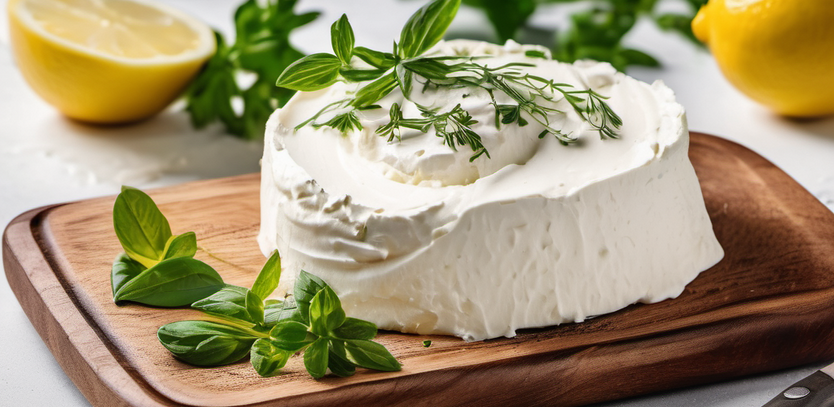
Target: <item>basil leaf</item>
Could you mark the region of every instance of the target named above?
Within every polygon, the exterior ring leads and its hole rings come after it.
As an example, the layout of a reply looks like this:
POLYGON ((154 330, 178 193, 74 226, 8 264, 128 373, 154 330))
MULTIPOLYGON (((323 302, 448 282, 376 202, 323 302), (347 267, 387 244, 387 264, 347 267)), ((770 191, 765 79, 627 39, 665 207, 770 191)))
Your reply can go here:
POLYGON ((354 100, 350 103, 355 107, 360 108, 374 104, 393 90, 397 86, 397 81, 395 72, 394 71, 361 88, 355 95, 354 100))
POLYGON ((453 69, 448 65, 435 59, 427 58, 418 58, 403 62, 401 65, 405 68, 427 79, 440 80, 444 80, 449 79, 448 75, 452 73, 453 69))
POLYGON ((283 306, 283 302, 282 300, 274 299, 269 299, 264 301, 264 306, 265 310, 269 308, 274 308, 279 309, 283 306))
POLYGON ((196 259, 185 257, 180 257, 162 261, 154 266, 145 270, 130 280, 119 289, 114 296, 114 301, 132 301, 148 305, 164 307, 175 307, 189 305, 218 291, 224 286, 223 280, 217 272, 208 265, 196 259))
POLYGON ((254 369, 263 377, 268 377, 276 375, 283 366, 284 368, 292 353, 276 348, 268 339, 262 338, 255 341, 251 348, 250 355, 250 360, 254 369))
POLYGON ((112 292, 115 298, 115 293, 125 284, 146 269, 142 264, 132 259, 125 253, 121 253, 114 261, 111 271, 111 280, 112 292))
POLYGON ((268 327, 272 327, 279 319, 278 317, 284 306, 284 301, 274 299, 270 299, 264 302, 264 324, 268 327))
POLYGON ((162 326, 157 332, 157 336, 161 344, 178 358, 188 363, 199 366, 217 366, 236 362, 247 355, 257 337, 233 326, 207 321, 179 321, 162 326))
POLYGON ((231 285, 226 285, 225 287, 207 297, 193 303, 192 308, 211 314, 229 318, 233 318, 254 324, 258 324, 264 322, 264 313, 263 302, 247 288, 231 285))
POLYGON ((377 333, 377 329, 376 325, 370 322, 355 318, 347 317, 339 327, 333 330, 333 334, 338 338, 345 339, 359 339, 368 340, 374 338, 377 333))
POLYGON ((262 299, 250 290, 246 290, 245 306, 248 313, 252 319, 256 324, 260 324, 264 323, 264 303, 262 299))
POLYGON ((412 58, 422 54, 440 41, 454 18, 460 5, 461 0, 435 0, 419 9, 415 14, 411 16, 401 31, 399 46, 399 55, 403 58, 412 58))
POLYGON ((281 274, 281 262, 280 255, 276 249, 271 255, 256 278, 251 290, 254 294, 258 296, 261 300, 265 300, 277 288, 281 274))
POLYGON ((377 343, 369 340, 348 340, 345 345, 348 358, 351 362, 358 366, 370 369, 384 371, 397 371, 401 370, 401 366, 398 362, 383 345, 377 343))
POLYGON ((345 13, 339 19, 331 25, 331 41, 333 50, 337 57, 341 60, 343 65, 349 66, 351 61, 355 40, 354 33, 345 13))
POLYGON ((121 192, 116 199, 113 210, 113 221, 115 232, 126 253, 133 259, 147 267, 151 267, 162 259, 166 245, 172 234, 168 221, 148 195, 141 191, 131 187, 123 186, 121 192))
POLYGON ((273 326, 278 322, 284 320, 289 320, 299 322, 303 324, 307 323, 301 314, 293 297, 292 296, 287 298, 280 304, 269 305, 265 306, 265 326, 273 326))
POLYGON ((328 365, 328 340, 325 338, 319 338, 306 349, 304 353, 304 363, 306 369, 310 375, 317 379, 323 377, 326 373, 328 365))
POLYGON ((347 359, 344 342, 342 341, 332 339, 329 341, 328 360, 328 367, 332 373, 340 377, 348 377, 355 374, 355 366, 347 359))
MULTIPOLYGON (((412 90, 413 78, 413 72, 406 69, 400 63, 395 69, 398 85, 401 89, 404 95, 410 95, 412 90)), ((392 108, 390 112, 394 112, 395 109, 392 108)), ((401 111, 399 113, 401 116, 401 111)))
POLYGON ((394 54, 377 51, 360 46, 353 49, 353 54, 362 60, 375 68, 387 70, 393 67, 396 63, 396 58, 394 54))
POLYGON ((341 326, 346 318, 344 310, 342 308, 339 298, 329 286, 326 286, 317 293, 311 301, 309 310, 310 318, 310 324, 312 332, 320 336, 330 336, 330 332, 341 326))
POLYGON ((280 349, 294 353, 302 349, 317 339, 317 337, 308 331, 307 326, 299 322, 287 320, 283 320, 278 322, 270 332, 270 336, 272 341, 272 345, 280 349))
POLYGON ((294 289, 294 299, 299 312, 303 323, 308 323, 309 319, 309 304, 312 299, 322 288, 326 286, 326 283, 318 277, 303 270, 301 270, 299 275, 295 282, 294 289))
POLYGON ((166 244, 164 251, 163 259, 167 259, 179 257, 194 257, 197 251, 196 234, 193 232, 187 232, 177 236, 171 236, 166 244))
POLYGON ((342 67, 340 70, 340 75, 349 81, 354 82, 359 82, 373 80, 378 78, 384 74, 388 69, 357 69, 349 67, 342 67))
POLYGON ((277 79, 276 86, 298 91, 313 91, 323 89, 331 85, 338 79, 339 69, 341 66, 341 60, 332 54, 318 53, 306 56, 296 61, 285 69, 277 79))
POLYGON ((276 300, 268 300, 265 306, 265 324, 267 327, 271 327, 281 320, 293 320, 304 323, 303 319, 298 311, 297 306, 292 296, 286 298, 283 302, 276 300), (271 304, 270 301, 276 301, 271 304))

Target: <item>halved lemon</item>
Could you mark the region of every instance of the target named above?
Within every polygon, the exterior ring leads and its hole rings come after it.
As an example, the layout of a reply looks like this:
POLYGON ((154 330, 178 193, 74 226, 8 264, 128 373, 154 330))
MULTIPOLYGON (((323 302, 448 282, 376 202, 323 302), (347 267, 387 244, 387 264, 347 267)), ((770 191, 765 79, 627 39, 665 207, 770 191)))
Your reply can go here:
POLYGON ((144 119, 162 110, 181 93, 203 64, 215 52, 215 40, 211 29, 200 21, 168 6, 141 0, 11 0, 8 4, 12 49, 18 66, 24 77, 34 90, 49 103, 71 118, 96 123, 122 123, 144 119))

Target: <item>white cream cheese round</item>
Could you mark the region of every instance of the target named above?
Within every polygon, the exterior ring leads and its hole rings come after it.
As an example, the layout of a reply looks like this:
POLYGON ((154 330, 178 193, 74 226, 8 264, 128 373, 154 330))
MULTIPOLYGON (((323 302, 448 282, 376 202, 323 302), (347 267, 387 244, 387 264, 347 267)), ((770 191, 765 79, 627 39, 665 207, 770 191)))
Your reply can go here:
POLYGON ((286 271, 283 286, 287 290, 301 268, 322 278, 336 290, 348 315, 372 321, 381 328, 423 334, 450 334, 473 340, 515 335, 518 329, 582 321, 588 317, 614 311, 636 302, 656 302, 679 295, 687 283, 724 256, 714 235, 694 170, 687 157, 688 134, 683 107, 675 102, 673 92, 660 82, 649 85, 614 71, 609 64, 581 62, 572 65, 524 56, 529 48, 511 42, 504 46, 460 40, 439 43, 430 53, 493 56, 478 61, 495 67, 509 62, 533 63, 530 73, 601 93, 624 121, 619 138, 603 140, 564 100, 555 105, 565 113, 551 116, 551 125, 580 138, 580 142, 565 147, 553 136, 537 138, 543 127, 532 120, 524 127, 512 124, 495 129, 495 111, 486 92, 469 88, 414 91, 410 102, 396 89, 377 104, 383 108, 359 112, 363 129, 344 136, 329 127, 292 129, 335 100, 342 100, 359 87, 341 82, 321 91, 299 93, 267 123, 262 171, 260 248, 266 253, 278 248, 286 271), (389 142, 374 132, 388 121, 389 107, 398 102, 406 117, 420 117, 414 102, 446 111, 460 103, 479 122, 473 126, 491 155, 468 162, 473 151, 466 145, 453 150, 432 132, 403 132, 401 141, 389 142))

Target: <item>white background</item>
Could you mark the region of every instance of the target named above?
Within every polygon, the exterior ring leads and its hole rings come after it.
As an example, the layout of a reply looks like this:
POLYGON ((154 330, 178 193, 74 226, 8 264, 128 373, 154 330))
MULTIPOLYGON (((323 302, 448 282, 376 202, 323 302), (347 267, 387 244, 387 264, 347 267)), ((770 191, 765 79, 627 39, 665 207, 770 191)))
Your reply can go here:
MULTIPOLYGON (((151 120, 127 127, 95 128, 68 121, 43 102, 25 84, 10 55, 5 10, 0 21, 0 226, 6 225, 19 213, 43 205, 117 193, 122 182, 144 188, 258 171, 261 144, 244 142, 223 135, 217 126, 200 132, 191 129, 186 116, 174 108, 151 120)), ((746 145, 786 171, 826 204, 834 208, 834 118, 799 122, 778 117, 745 98, 727 83, 718 70, 711 56, 675 35, 662 33, 645 20, 628 36, 628 43, 650 52, 664 63, 661 69, 633 69, 628 73, 645 81, 663 80, 676 91, 678 99, 686 108, 691 129, 718 135, 746 145)), ((0 406, 88 405, 86 400, 62 371, 26 317, 2 274, 0 284, 0 406)), ((356 31, 357 44, 387 50, 404 22, 422 2, 387 0, 300 0, 299 10, 322 10, 321 18, 294 33, 293 42, 306 53, 329 51, 329 25, 342 13, 347 12, 356 31)), ((815 365, 706 386, 691 388, 606 404, 610 406, 760 406, 783 389, 824 364, 815 365)), ((193 14, 226 33, 231 33, 231 16, 237 0, 168 0, 169 4, 193 14)), ((478 12, 463 9, 449 32, 454 36, 467 35, 490 36, 489 26, 478 12)), ((546 28, 565 20, 564 9, 549 9, 536 15, 531 24, 546 28)))

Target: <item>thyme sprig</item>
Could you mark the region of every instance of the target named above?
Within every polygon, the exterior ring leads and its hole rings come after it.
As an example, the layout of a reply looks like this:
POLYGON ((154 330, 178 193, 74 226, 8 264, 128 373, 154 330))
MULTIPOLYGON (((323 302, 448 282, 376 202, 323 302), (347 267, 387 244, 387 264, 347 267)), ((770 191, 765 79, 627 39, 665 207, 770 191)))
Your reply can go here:
POLYGON ((406 70, 425 78, 423 91, 433 87, 448 87, 453 88, 465 86, 480 88, 487 91, 495 109, 496 127, 500 129, 500 124, 516 123, 520 126, 526 126, 528 122, 521 113, 525 113, 545 128, 538 137, 542 138, 549 134, 554 135, 561 142, 566 144, 577 141, 575 137, 553 127, 550 120, 553 114, 564 112, 552 106, 562 99, 566 100, 582 119, 586 121, 600 134, 601 138, 618 138, 617 130, 622 124, 622 120, 605 101, 606 97, 590 89, 577 91, 572 85, 555 81, 523 72, 522 68, 535 67, 532 63, 511 63, 491 68, 484 64, 477 64, 475 58, 451 57, 424 57, 401 63, 406 70), (507 96, 516 104, 500 104, 495 97, 496 91, 507 96))
POLYGON ((277 86, 300 91, 311 91, 323 89, 338 81, 353 82, 371 81, 358 89, 352 97, 329 104, 299 126, 330 127, 344 133, 363 130, 357 111, 381 109, 376 103, 398 87, 406 99, 414 103, 420 111, 421 117, 404 117, 401 106, 395 103, 389 110, 389 122, 375 131, 390 142, 402 139, 402 128, 408 128, 426 132, 432 129, 453 151, 464 145, 473 150, 470 162, 483 155, 490 157, 479 135, 471 127, 478 123, 459 103, 445 112, 418 104, 412 97, 414 84, 422 84, 422 92, 434 88, 472 88, 487 91, 495 111, 495 126, 514 123, 523 127, 533 120, 544 128, 538 137, 553 135, 563 144, 575 143, 577 136, 565 133, 551 122, 553 116, 566 113, 555 106, 563 100, 604 139, 617 137, 622 120, 605 101, 606 97, 591 89, 577 89, 570 84, 562 83, 524 72, 523 68, 535 67, 530 63, 511 63, 495 67, 481 62, 489 57, 453 56, 422 56, 441 39, 460 6, 460 0, 435 0, 422 8, 409 19, 402 31, 399 43, 395 42, 392 54, 355 46, 353 31, 345 14, 331 26, 332 45, 335 55, 323 53, 307 56, 290 65, 278 78, 277 86), (373 68, 354 66, 355 57, 373 68), (509 98, 512 103, 499 103, 499 93, 509 98), (318 120, 332 112, 338 112, 326 121, 318 120))
POLYGON ((483 145, 480 136, 473 130, 471 126, 478 123, 471 115, 458 104, 449 111, 440 113, 428 107, 417 105, 422 114, 422 118, 404 118, 401 107, 395 102, 389 110, 389 122, 376 130, 377 135, 388 137, 389 143, 395 139, 402 141, 401 128, 408 128, 418 130, 424 133, 433 127, 437 135, 443 138, 446 145, 457 151, 456 145, 462 146, 467 144, 475 153, 470 159, 470 163, 482 155, 489 157, 489 153, 483 145))

